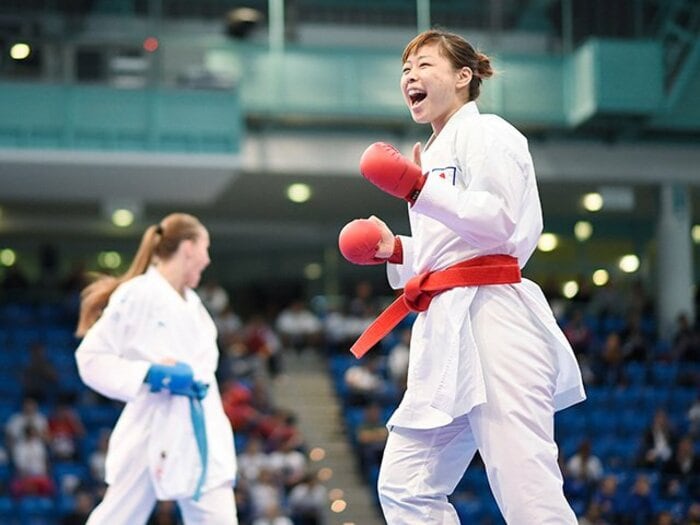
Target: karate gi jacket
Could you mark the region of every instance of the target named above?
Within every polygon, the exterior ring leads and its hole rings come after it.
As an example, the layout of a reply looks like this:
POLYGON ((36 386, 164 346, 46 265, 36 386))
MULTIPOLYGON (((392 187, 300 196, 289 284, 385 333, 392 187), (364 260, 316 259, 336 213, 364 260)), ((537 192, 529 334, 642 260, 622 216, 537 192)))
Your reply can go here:
POLYGON ((167 358, 185 362, 192 367, 195 379, 209 385, 207 395, 202 401, 208 445, 208 466, 203 491, 235 480, 236 463, 231 425, 224 412, 215 375, 218 360, 217 333, 213 321, 195 292, 188 288, 182 297, 153 266, 144 273, 122 284, 113 293, 102 315, 89 330, 76 351, 76 359, 81 378, 88 386, 103 395, 126 403, 111 435, 106 460, 106 483, 117 482, 126 470, 148 468, 157 496, 161 500, 187 498, 194 494, 202 466, 191 421, 189 399, 184 396, 174 396, 165 391, 152 393, 144 380, 150 366, 167 358))
MULTIPOLYGON (((494 115, 480 115, 475 102, 468 102, 453 115, 439 134, 431 139, 421 154, 422 172, 428 174, 426 182, 414 205, 409 207, 410 237, 400 236, 403 247, 403 263, 387 265, 388 281, 394 289, 403 288, 408 279, 423 272, 441 270, 459 262, 490 254, 505 254, 517 258, 522 269, 534 251, 543 227, 541 207, 533 165, 525 137, 503 119, 494 115)), ((459 287, 444 292, 433 299, 427 311, 418 314, 412 330, 407 388, 403 400, 387 424, 411 428, 433 428, 445 425, 480 404, 487 402, 480 356, 484 352, 502 351, 497 348, 478 348, 471 331, 470 306, 479 292, 479 287, 459 287)), ((577 361, 540 288, 524 278, 521 283, 493 286, 496 291, 499 286, 514 286, 520 298, 540 321, 549 344, 556 349, 558 374, 554 402, 557 411, 586 398, 577 361)))

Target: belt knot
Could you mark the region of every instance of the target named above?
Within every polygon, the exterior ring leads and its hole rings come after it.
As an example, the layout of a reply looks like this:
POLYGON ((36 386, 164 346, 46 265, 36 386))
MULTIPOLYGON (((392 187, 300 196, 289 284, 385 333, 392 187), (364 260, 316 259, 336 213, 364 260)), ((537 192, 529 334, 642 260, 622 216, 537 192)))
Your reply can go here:
POLYGON ((403 299, 406 306, 410 311, 418 313, 427 310, 431 301, 436 293, 424 290, 425 283, 432 272, 424 272, 415 276, 408 280, 404 288, 403 299))

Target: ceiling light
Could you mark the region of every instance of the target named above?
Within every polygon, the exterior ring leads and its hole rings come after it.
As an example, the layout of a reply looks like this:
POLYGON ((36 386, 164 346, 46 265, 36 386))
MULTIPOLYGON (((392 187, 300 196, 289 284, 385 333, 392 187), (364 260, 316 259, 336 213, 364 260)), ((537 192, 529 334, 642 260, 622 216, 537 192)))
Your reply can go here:
POLYGON ((594 212, 600 211, 602 208, 604 203, 603 198, 600 193, 594 192, 592 193, 584 194, 582 201, 583 206, 587 211, 594 212))
POLYGON ((287 196, 292 202, 299 203, 303 203, 309 200, 311 196, 311 188, 307 184, 299 183, 295 183, 290 185, 287 189, 287 196))
POLYGON ((16 254, 14 250, 7 248, 0 250, 0 264, 6 267, 10 267, 14 265, 16 261, 16 254))
POLYGON ((577 295, 579 291, 579 286, 577 282, 573 280, 571 280, 564 283, 562 287, 562 293, 567 299, 571 299, 577 295))
POLYGON ((593 232, 593 228, 591 223, 587 221, 577 221, 574 227, 574 234, 577 240, 581 242, 588 240, 591 236, 593 232))
POLYGON ((593 283, 597 286, 603 286, 608 283, 609 279, 609 274, 607 270, 603 269, 599 269, 593 272, 592 279, 593 283))
POLYGON ((626 273, 632 273, 636 272, 639 268, 640 264, 640 260, 635 254, 629 254, 622 257, 619 261, 618 265, 621 270, 626 273))
POLYGON ((112 214, 112 221, 115 226, 123 228, 130 226, 134 221, 134 214, 131 210, 124 208, 120 208, 115 210, 112 214))
POLYGON ((700 225, 694 225, 691 230, 691 237, 695 244, 700 244, 700 225))
POLYGON ((304 269, 304 276, 309 280, 316 280, 320 278, 322 274, 322 268, 320 264, 316 263, 311 263, 306 265, 304 269))
POLYGON ((10 57, 15 60, 20 61, 28 58, 31 53, 31 49, 29 45, 25 43, 19 42, 12 45, 10 49, 10 57))
POLYGON ((540 237, 537 246, 540 251, 545 252, 550 252, 556 249, 559 241, 557 235, 550 233, 543 233, 540 237))
POLYGON ((100 267, 110 269, 117 269, 121 264, 122 259, 120 254, 115 251, 105 251, 98 254, 98 263, 100 267))

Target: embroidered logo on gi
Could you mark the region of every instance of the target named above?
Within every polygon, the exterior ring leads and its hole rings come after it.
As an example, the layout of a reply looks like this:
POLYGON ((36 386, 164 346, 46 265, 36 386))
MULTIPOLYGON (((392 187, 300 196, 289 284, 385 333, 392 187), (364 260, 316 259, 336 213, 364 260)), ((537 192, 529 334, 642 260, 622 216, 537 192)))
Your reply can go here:
POLYGON ((450 167, 433 168, 430 173, 431 175, 435 174, 441 178, 450 181, 452 185, 456 185, 456 167, 452 166, 448 166, 450 167))

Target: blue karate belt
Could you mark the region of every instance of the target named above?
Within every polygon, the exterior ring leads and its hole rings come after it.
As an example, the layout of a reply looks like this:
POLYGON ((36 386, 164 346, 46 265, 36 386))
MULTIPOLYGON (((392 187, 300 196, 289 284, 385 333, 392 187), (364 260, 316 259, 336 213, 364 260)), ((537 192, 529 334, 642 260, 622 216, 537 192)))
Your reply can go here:
POLYGON ((206 396, 208 386, 196 380, 193 385, 193 395, 189 396, 190 404, 190 412, 192 424, 202 466, 202 469, 193 498, 197 502, 200 498, 207 472, 208 456, 208 448, 204 413, 201 400, 206 396))

